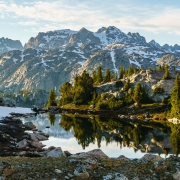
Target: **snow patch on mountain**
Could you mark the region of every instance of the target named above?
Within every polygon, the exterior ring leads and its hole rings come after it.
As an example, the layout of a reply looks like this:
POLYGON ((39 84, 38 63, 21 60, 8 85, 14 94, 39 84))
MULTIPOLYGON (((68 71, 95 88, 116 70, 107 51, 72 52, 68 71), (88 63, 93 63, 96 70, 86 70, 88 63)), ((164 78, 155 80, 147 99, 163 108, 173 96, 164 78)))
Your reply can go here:
POLYGON ((115 62, 116 64, 115 56, 115 52, 113 50, 110 52, 112 63, 113 61, 114 71, 114 72, 118 72, 118 69, 116 67, 115 62))

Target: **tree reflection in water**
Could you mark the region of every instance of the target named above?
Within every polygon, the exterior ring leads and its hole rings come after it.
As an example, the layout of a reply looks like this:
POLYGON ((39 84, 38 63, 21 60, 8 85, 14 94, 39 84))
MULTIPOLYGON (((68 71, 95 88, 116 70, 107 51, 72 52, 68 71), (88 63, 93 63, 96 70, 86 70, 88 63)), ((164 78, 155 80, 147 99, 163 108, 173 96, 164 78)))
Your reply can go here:
POLYGON ((56 119, 55 114, 49 113, 48 116, 49 121, 51 126, 55 126, 54 125, 56 119))
MULTIPOLYGON (((90 145, 88 144, 97 142, 98 147, 101 148, 101 141, 105 139, 107 145, 113 141, 117 143, 121 148, 126 146, 127 147, 134 147, 135 153, 139 149, 144 152, 147 150, 142 148, 142 144, 147 140, 147 135, 149 131, 152 134, 158 130, 162 137, 163 133, 170 135, 172 147, 175 155, 180 153, 180 125, 174 125, 167 123, 166 125, 160 124, 155 124, 157 125, 152 127, 150 126, 146 127, 139 124, 131 124, 124 122, 122 122, 118 119, 101 118, 98 116, 90 118, 72 116, 64 115, 63 113, 60 125, 62 127, 67 131, 74 130, 74 136, 82 147, 84 149, 90 145)), ((171 149, 167 148, 161 148, 161 152, 156 153, 163 153, 167 155, 170 151, 172 153, 171 149)), ((156 137, 156 133, 152 137, 158 141, 164 140, 156 137)))

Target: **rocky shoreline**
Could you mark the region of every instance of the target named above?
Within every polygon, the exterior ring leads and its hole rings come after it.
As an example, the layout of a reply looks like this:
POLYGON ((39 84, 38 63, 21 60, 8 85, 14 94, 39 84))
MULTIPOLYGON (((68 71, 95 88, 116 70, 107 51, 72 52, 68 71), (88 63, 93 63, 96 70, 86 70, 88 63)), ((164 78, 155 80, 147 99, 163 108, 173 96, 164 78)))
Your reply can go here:
POLYGON ((86 153, 81 153, 72 155, 67 152, 63 152, 59 147, 59 152, 54 156, 35 158, 22 157, 18 156, 12 157, 0 157, 0 179, 4 180, 6 179, 10 180, 21 179, 58 180, 78 180, 82 179, 99 180, 152 180, 180 180, 180 157, 171 156, 168 158, 164 159, 157 155, 147 154, 143 157, 139 159, 129 159, 124 156, 121 156, 117 158, 110 158, 105 155, 102 151, 98 149, 90 151, 86 153), (63 153, 59 154, 60 150, 63 153))

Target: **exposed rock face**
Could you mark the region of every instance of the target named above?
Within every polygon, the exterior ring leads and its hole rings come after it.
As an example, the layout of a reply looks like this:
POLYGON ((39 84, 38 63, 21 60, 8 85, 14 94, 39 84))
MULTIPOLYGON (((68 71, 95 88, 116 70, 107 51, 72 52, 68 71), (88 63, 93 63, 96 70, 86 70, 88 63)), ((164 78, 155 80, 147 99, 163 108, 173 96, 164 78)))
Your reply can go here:
POLYGON ((69 41, 70 36, 76 33, 76 31, 74 31, 67 29, 63 29, 65 30, 52 31, 48 31, 50 32, 44 33, 40 32, 35 38, 31 37, 28 42, 28 43, 25 44, 24 48, 26 49, 30 48, 41 49, 52 49, 59 48, 59 47, 64 45, 65 44, 69 41))
MULTIPOLYGON (((124 66, 127 70, 131 64, 136 67, 152 68, 157 65, 166 63, 172 66, 180 66, 179 61, 180 57, 179 46, 177 45, 171 48, 165 46, 161 47, 154 41, 147 43, 144 37, 143 37, 138 33, 131 33, 125 34, 125 33, 113 26, 100 28, 97 32, 92 32, 84 28, 83 28, 78 31, 67 30, 51 31, 44 33, 40 33, 34 38, 32 37, 25 46, 23 50, 16 50, 4 53, 0 55, 0 71, 2 72, 0 76, 0 91, 11 93, 17 96, 20 90, 31 91, 35 91, 39 89, 43 90, 48 93, 51 88, 55 88, 56 92, 59 93, 59 89, 65 81, 72 81, 74 77, 78 74, 82 73, 85 70, 90 73, 95 70, 96 70, 99 65, 102 67, 103 74, 108 67, 113 73, 119 73, 119 69, 120 65, 124 66)), ((39 103, 40 99, 39 100, 31 103, 38 104, 43 104, 43 102, 39 103)), ((20 96, 19 100, 24 107, 24 105, 20 96)), ((45 99, 44 95, 41 99, 45 99)), ((154 99, 158 99, 157 97, 153 97, 154 99)), ((20 47, 16 49, 21 49, 20 47)))
MULTIPOLYGON (((147 94, 150 99, 156 102, 160 102, 164 99, 170 96, 171 91, 173 86, 176 74, 176 73, 180 73, 179 71, 170 71, 171 77, 171 79, 166 79, 168 80, 163 79, 163 78, 165 71, 151 70, 144 70, 139 73, 140 74, 135 74, 129 77, 130 81, 130 85, 133 89, 138 81, 144 87, 147 94), (163 91, 161 92, 156 92, 155 89, 157 88, 162 88, 163 91)), ((111 94, 120 99, 123 94, 122 95, 122 90, 123 84, 125 84, 127 80, 127 77, 126 77, 119 82, 114 81, 109 83, 108 83, 96 86, 96 89, 97 93, 107 92, 107 93, 111 94)))
POLYGON ((7 38, 2 37, 4 38, 0 38, 0 54, 10 51, 15 50, 21 50, 23 47, 20 41, 16 40, 12 40, 7 38))

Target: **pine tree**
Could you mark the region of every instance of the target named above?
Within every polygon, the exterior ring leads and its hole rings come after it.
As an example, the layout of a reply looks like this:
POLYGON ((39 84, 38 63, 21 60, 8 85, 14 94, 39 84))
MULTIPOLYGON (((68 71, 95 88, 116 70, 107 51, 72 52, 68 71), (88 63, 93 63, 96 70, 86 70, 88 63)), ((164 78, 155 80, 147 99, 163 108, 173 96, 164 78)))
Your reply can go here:
POLYGON ((97 77, 96 81, 98 84, 102 82, 103 80, 102 71, 101 66, 99 66, 97 72, 97 76, 95 77, 97 77))
POLYGON ((171 98, 170 96, 171 107, 172 105, 171 110, 170 116, 173 118, 173 117, 178 118, 180 118, 180 82, 179 75, 176 75, 176 77, 173 88, 171 92, 171 98))
POLYGON ((128 71, 128 75, 132 75, 134 72, 133 66, 131 64, 128 71))
POLYGON ((72 95, 73 97, 72 92, 72 84, 68 83, 70 82, 65 82, 61 87, 59 91, 61 92, 61 98, 59 104, 58 103, 59 106, 67 104, 71 102, 72 102, 72 95))
POLYGON ((171 79, 171 78, 168 68, 165 69, 165 75, 164 73, 163 79, 171 79))
POLYGON ((93 71, 92 73, 92 77, 94 84, 96 84, 97 78, 97 76, 96 71, 93 71))
POLYGON ((56 101, 56 97, 55 90, 53 89, 51 89, 49 94, 47 107, 56 106, 57 105, 56 101))
POLYGON ((115 81, 118 80, 118 75, 117 71, 114 75, 114 79, 115 81))
POLYGON ((106 71, 104 79, 105 82, 110 82, 112 77, 111 73, 109 69, 106 69, 106 71))
POLYGON ((138 82, 135 87, 134 92, 133 99, 135 102, 136 104, 137 102, 137 106, 140 107, 141 107, 142 102, 144 98, 145 94, 144 90, 140 83, 138 82))
POLYGON ((123 79, 124 73, 125 75, 125 70, 123 66, 120 66, 120 75, 119 79, 123 79))
POLYGON ((93 92, 94 91, 93 86, 93 80, 86 71, 84 71, 81 76, 76 77, 75 82, 73 89, 74 96, 73 100, 75 104, 81 104, 86 103, 91 100, 92 100, 93 92))
POLYGON ((123 88, 124 91, 128 91, 128 90, 130 87, 130 80, 128 79, 123 88))

